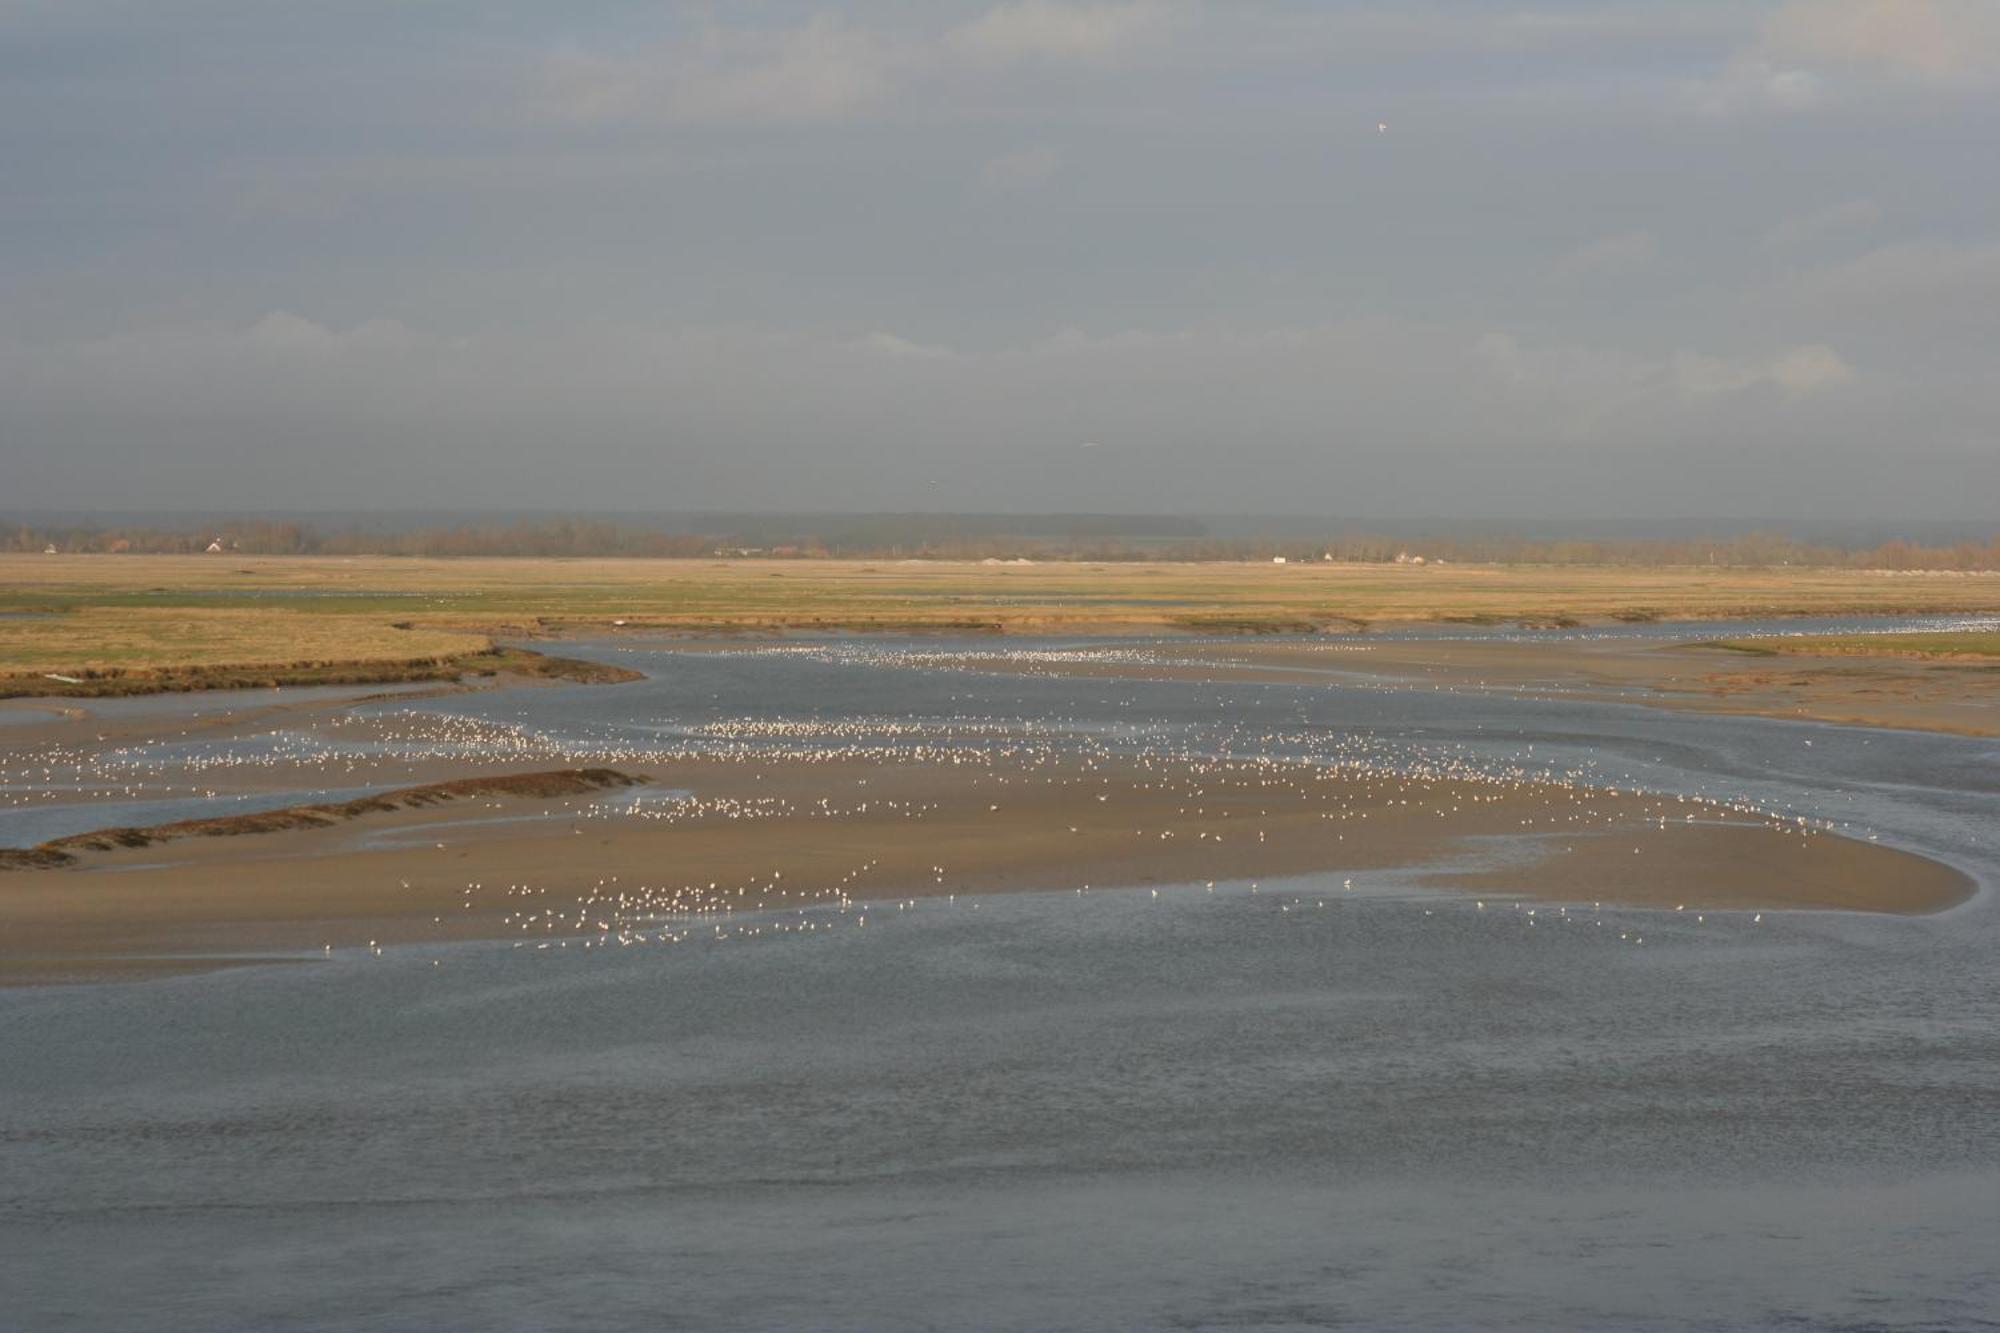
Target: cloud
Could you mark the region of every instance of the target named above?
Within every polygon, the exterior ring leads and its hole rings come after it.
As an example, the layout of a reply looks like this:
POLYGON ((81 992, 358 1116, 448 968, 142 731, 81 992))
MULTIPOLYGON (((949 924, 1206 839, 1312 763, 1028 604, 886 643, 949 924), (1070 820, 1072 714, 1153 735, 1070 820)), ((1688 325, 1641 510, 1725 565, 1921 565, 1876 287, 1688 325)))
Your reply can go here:
POLYGON ((956 53, 987 63, 1089 61, 1111 60, 1159 37, 1180 18, 1183 8, 1156 0, 1126 0, 1122 3, 1060 3, 1056 0, 1009 0, 949 34, 947 45, 956 53))
POLYGON ((1875 70, 1899 78, 1932 83, 1959 83, 1986 80, 2000 74, 2000 6, 1989 0, 1789 0, 1766 22, 1761 41, 1765 49, 1800 62, 1875 70))
POLYGON ((560 119, 583 124, 652 119, 691 124, 799 125, 844 119, 878 105, 892 93, 903 57, 896 47, 878 36, 821 17, 794 28, 772 30, 710 27, 697 37, 626 58, 564 52, 548 61, 542 73, 541 99, 560 119))
POLYGON ((1846 384, 1854 371, 1834 349, 1823 344, 1798 345, 1767 356, 1724 356, 1684 349, 1662 357, 1645 357, 1610 348, 1563 343, 1528 344, 1511 334, 1494 332, 1482 336, 1473 347, 1490 380, 1505 388, 1509 395, 1579 435, 1628 430, 1634 423, 1672 420, 1682 409, 1730 399, 1758 389, 1776 390, 1785 401, 1801 399, 1846 384))
MULTIPOLYGON (((1761 354, 1647 353, 1579 340, 1478 331, 1464 324, 1363 318, 1290 327, 1171 326, 1077 330, 959 350, 889 332, 755 326, 534 325, 449 338, 381 318, 351 324, 275 312, 238 325, 169 325, 105 338, 27 343, 0 334, 0 392, 12 437, 37 440, 42 504, 102 481, 158 503, 364 503, 518 504, 524 477, 564 504, 644 503, 643 494, 685 495, 687 504, 879 505, 925 499, 908 477, 955 477, 954 504, 1047 503, 1087 477, 1052 471, 1055 457, 1125 469, 1091 482, 1090 502, 1281 505, 1349 492, 1358 460, 1421 456, 1433 463, 1395 465, 1413 488, 1477 510, 1493 499, 1488 482, 1555 450, 1604 467, 1665 467, 1683 446, 1766 457, 1783 446, 1834 454, 1897 429, 1952 439, 1993 421, 1990 395, 1969 386, 1947 402, 1855 374, 1832 348, 1812 342, 1761 354)), ((1577 493, 1553 475, 1542 497, 1560 504, 1577 493)))
POLYGON ((1766 360, 1729 359, 1689 352, 1677 353, 1670 362, 1670 377, 1675 390, 1684 397, 1697 399, 1738 393, 1762 387, 1775 387, 1792 399, 1841 386, 1853 377, 1852 368, 1831 348, 1821 343, 1792 348, 1766 360))
POLYGON ((1061 435, 1124 442, 1244 433, 1311 439, 1364 420, 1381 428, 1477 439, 1540 432, 1550 418, 1657 422, 1684 404, 1769 388, 1800 399, 1847 383, 1853 371, 1833 348, 1813 342, 1762 356, 1724 356, 1692 351, 1650 357, 1605 346, 1470 332, 1452 324, 1360 319, 1302 326, 1131 328, 1096 334, 1074 329, 973 353, 876 329, 860 336, 745 326, 580 326, 534 336, 442 337, 381 317, 341 327, 280 310, 243 325, 169 325, 71 342, 0 341, 0 396, 17 406, 86 407, 140 420, 253 410, 313 416, 363 411, 417 420, 437 411, 564 423, 586 431, 609 420, 665 423, 693 416, 749 429, 778 417, 806 435, 863 420, 901 432, 969 419, 1001 438, 1029 423, 1061 435))
POLYGON ((1450 62, 1467 55, 1516 58, 1525 55, 1559 57, 1587 65, 1609 60, 1680 54, 1742 39, 1747 26, 1734 7, 1690 4, 1550 5, 1528 8, 1498 3, 1411 3, 1257 3, 1229 0, 1200 9, 1205 48, 1230 61, 1244 55, 1272 65, 1373 66, 1450 62))
POLYGON ((1792 298, 1809 313, 1846 321, 1934 356, 1985 354, 1978 341, 2000 333, 2000 242, 1973 246, 1937 241, 1913 241, 1884 246, 1853 259, 1801 274, 1792 286, 1792 298))
POLYGON ((418 347, 424 340, 398 320, 374 319, 340 330, 279 309, 264 316, 242 333, 241 341, 251 349, 280 358, 329 357, 352 353, 401 353, 418 347))
POLYGON ((1804 112, 1830 101, 1834 94, 1881 84, 1937 88, 1978 86, 2000 80, 2000 5, 1990 0, 1785 0, 1713 75, 1695 81, 1687 88, 1693 104, 1703 115, 1728 116, 1761 112, 1804 112))
POLYGON ((1780 220, 1767 229, 1764 240, 1767 245, 1780 248, 1797 247, 1839 234, 1870 228, 1882 220, 1883 210, 1874 200, 1862 198, 1849 200, 1780 220))
POLYGON ((1059 149, 1038 145, 1000 155, 987 161, 980 170, 978 183, 990 190, 1003 191, 1031 189, 1045 183, 1059 171, 1063 162, 1063 155, 1059 149))
POLYGON ((1819 105, 1824 97, 1824 83, 1818 74, 1796 65, 1776 62, 1766 54, 1755 50, 1740 53, 1728 60, 1718 72, 1685 85, 1686 98, 1699 114, 1717 118, 1759 113, 1799 113, 1819 105))
POLYGON ((1841 386, 1853 378, 1853 370, 1835 350, 1823 344, 1813 344, 1795 348, 1783 353, 1770 364, 1766 373, 1769 380, 1792 395, 1804 395, 1841 386))
POLYGON ((875 331, 858 340, 857 346, 870 354, 892 360, 933 362, 952 360, 956 355, 950 348, 940 345, 918 343, 881 331, 875 331))
POLYGON ((1106 64, 1165 35, 1186 13, 1185 5, 1164 0, 1125 0, 1119 3, 1059 3, 1055 0, 1010 0, 953 29, 938 31, 867 29, 821 15, 794 26, 711 25, 637 53, 614 55, 571 50, 547 58, 538 72, 534 100, 544 112, 568 123, 586 125, 652 121, 694 125, 809 125, 850 119, 887 103, 916 83, 961 69, 989 70, 1020 64, 1106 64))
POLYGON ((274 310, 244 326, 202 323, 143 328, 68 342, 0 341, 0 382, 26 392, 33 385, 47 392, 62 388, 82 393, 93 384, 92 407, 126 403, 169 408, 175 398, 213 394, 219 403, 235 396, 250 398, 267 392, 281 395, 305 384, 346 384, 398 377, 394 372, 451 351, 453 342, 420 333, 394 318, 372 318, 341 328, 283 310, 274 310))
POLYGON ((1816 272, 1805 280, 1808 290, 1818 297, 1872 307, 1906 303, 1925 304, 1953 297, 2000 302, 2000 243, 1965 245, 1933 241, 1915 241, 1882 247, 1852 260, 1816 272))
POLYGON ((1600 238, 1580 247, 1561 258, 1556 266, 1559 273, 1572 277, 1610 276, 1630 273, 1649 267, 1659 255, 1658 239, 1648 230, 1637 230, 1600 238))

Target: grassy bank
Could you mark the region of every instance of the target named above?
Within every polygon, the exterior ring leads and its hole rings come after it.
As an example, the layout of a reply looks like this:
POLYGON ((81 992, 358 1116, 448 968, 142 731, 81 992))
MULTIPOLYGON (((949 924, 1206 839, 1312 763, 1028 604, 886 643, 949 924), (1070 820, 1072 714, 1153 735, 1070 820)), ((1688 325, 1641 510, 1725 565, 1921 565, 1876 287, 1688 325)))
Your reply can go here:
POLYGON ((286 687, 425 682, 459 683, 469 676, 490 677, 505 673, 542 679, 592 683, 613 683, 641 678, 639 673, 612 666, 514 648, 490 647, 467 653, 436 658, 238 663, 130 668, 83 667, 64 672, 0 674, 0 698, 43 697, 105 698, 165 693, 286 687))
POLYGON ((1774 657, 1779 656, 1889 658, 1923 661, 1981 663, 2000 667, 2000 633, 1914 633, 1908 634, 1803 636, 1773 639, 1712 640, 1704 646, 1755 656, 1774 657))
POLYGON ((335 682, 454 678, 498 636, 526 638, 642 630, 688 633, 870 632, 1009 633, 1305 633, 1417 621, 1540 625, 1812 615, 1970 612, 2000 609, 2000 574, 1898 575, 1854 570, 1351 564, 1012 564, 843 561, 80 556, 0 555, 0 675, 27 689, 26 678, 123 679, 146 688, 213 688, 218 682, 335 682))

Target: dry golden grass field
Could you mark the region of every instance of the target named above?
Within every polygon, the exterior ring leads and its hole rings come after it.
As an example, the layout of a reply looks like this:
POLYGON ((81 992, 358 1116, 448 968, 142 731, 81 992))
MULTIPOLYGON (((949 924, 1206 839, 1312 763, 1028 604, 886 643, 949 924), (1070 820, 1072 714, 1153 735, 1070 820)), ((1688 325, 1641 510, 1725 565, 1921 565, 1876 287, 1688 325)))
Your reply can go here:
POLYGON ((0 555, 0 677, 185 667, 275 667, 448 659, 482 650, 492 639, 649 628, 690 632, 787 630, 1057 632, 1295 632, 1409 621, 1556 623, 1854 613, 1990 611, 2000 607, 2000 574, 1913 575, 1853 570, 1338 564, 1110 563, 992 564, 936 561, 582 560, 73 555, 0 555))

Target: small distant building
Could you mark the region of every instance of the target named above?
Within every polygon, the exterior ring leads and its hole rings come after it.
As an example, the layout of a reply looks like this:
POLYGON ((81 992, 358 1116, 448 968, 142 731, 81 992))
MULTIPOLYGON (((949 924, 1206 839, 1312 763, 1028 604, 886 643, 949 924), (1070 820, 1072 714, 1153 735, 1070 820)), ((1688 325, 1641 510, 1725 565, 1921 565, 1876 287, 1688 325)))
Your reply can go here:
POLYGON ((52 543, 45 545, 44 552, 45 555, 54 555, 59 553, 56 545, 52 543))
POLYGON ((1278 565, 1283 565, 1287 563, 1287 558, 1283 556, 1274 556, 1271 563, 1278 565))
POLYGON ((222 539, 218 536, 206 548, 206 553, 223 553, 225 549, 222 539))

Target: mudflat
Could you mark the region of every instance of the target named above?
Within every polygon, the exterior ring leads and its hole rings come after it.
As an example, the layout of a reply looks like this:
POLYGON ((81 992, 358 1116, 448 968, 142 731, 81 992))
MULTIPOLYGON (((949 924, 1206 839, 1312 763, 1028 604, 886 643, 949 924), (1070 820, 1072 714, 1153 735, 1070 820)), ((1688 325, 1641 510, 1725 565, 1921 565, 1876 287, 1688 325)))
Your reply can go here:
MULTIPOLYGON (((1228 759, 1171 747, 1140 755, 1042 745, 857 745, 809 727, 775 754, 721 726, 702 745, 574 755, 501 725, 419 712, 353 712, 366 690, 123 701, 15 700, 0 736, 0 768, 67 763, 74 773, 33 797, 46 805, 234 799, 262 812, 79 837, 0 855, 0 983, 135 977, 264 959, 310 960, 328 950, 483 938, 561 949, 673 944, 690 933, 832 928, 921 895, 1096 891, 1216 882, 1219 892, 1280 891, 1287 878, 1339 876, 1339 892, 1403 891, 1701 911, 1800 908, 1924 914, 1965 901, 1973 882, 1937 861, 1739 803, 1607 789, 1524 768, 1479 768, 1447 757, 1386 764, 1252 754, 1228 759), (135 778, 127 759, 158 743, 233 752, 242 760, 135 778), (602 769, 589 780, 545 772, 553 761, 602 769), (282 735, 284 752, 247 760, 282 735), (305 810, 269 809, 280 792, 305 810)), ((1644 703, 1667 707, 1999 735, 2000 674, 1984 661, 1760 655, 1631 636, 1416 638, 1293 635, 1285 638, 1127 640, 1058 647, 959 639, 936 669, 980 673, 1340 684, 1644 703)), ((679 654, 744 650, 734 639, 674 643, 679 654)), ((402 700, 475 686, 403 686, 402 700)))
POLYGON ((1974 887, 1960 872, 1923 857, 1731 805, 1533 780, 1364 771, 1278 761, 936 764, 839 759, 813 764, 689 759, 650 775, 649 789, 553 798, 490 792, 442 806, 374 811, 331 825, 104 850, 80 849, 75 865, 0 873, 0 980, 16 983, 95 979, 205 968, 249 956, 309 959, 324 950, 471 939, 507 939, 535 949, 669 945, 688 936, 855 926, 904 898, 1023 891, 1083 892, 1216 881, 1224 892, 1286 892, 1286 876, 1341 874, 1341 892, 1393 886, 1564 903, 1741 910, 1807 907, 1920 914, 1962 902, 1974 887))
POLYGON ((1989 736, 2000 735, 2000 659, 1898 655, 1889 639, 1880 653, 1850 650, 1825 656, 1798 651, 1751 653, 1708 642, 1671 642, 1629 637, 1558 639, 1373 639, 1360 637, 1159 643, 1139 653, 1115 646, 1072 648, 1057 656, 996 652, 976 662, 981 670, 1144 679, 1381 682, 1447 690, 1494 690, 1545 696, 1611 700, 1709 712, 1989 736))

